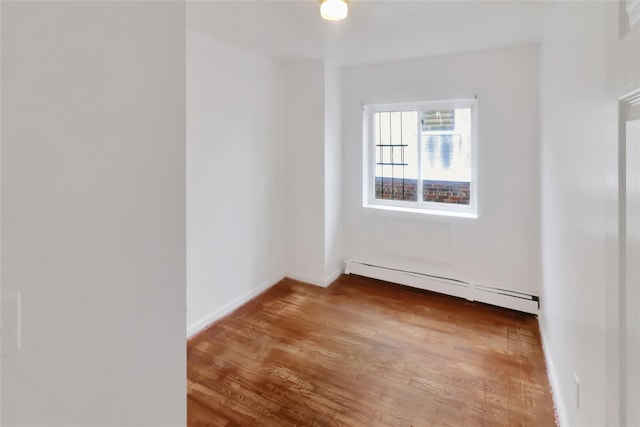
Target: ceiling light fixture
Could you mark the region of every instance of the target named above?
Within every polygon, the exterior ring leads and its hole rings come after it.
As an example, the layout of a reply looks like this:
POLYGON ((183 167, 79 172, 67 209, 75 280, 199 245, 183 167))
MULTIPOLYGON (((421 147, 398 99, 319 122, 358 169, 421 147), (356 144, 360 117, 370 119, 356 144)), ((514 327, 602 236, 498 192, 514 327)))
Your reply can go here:
POLYGON ((320 10, 322 18, 326 20, 333 21, 338 21, 343 19, 347 17, 348 13, 348 6, 346 0, 322 0, 321 6, 320 10))

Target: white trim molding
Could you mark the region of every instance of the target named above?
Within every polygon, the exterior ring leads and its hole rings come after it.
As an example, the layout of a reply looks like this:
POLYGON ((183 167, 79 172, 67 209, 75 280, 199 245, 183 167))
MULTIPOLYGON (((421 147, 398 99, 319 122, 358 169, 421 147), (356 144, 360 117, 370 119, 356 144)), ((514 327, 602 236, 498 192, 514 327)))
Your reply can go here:
POLYGON ((276 279, 265 282, 254 289, 231 301, 198 321, 187 327, 187 339, 189 339, 206 329, 214 323, 232 312, 272 287, 285 278, 283 276, 276 279))
POLYGON ((384 104, 363 104, 363 163, 362 208, 386 209, 393 212, 403 212, 471 218, 477 218, 478 210, 478 169, 477 164, 478 152, 478 98, 384 104), (423 175, 422 156, 423 139, 442 135, 457 136, 468 145, 470 160, 467 179, 463 176, 441 176, 423 175), (469 205, 452 202, 423 201, 423 183, 429 181, 445 182, 458 180, 469 183, 469 205), (376 180, 394 179, 394 172, 389 175, 384 173, 384 167, 402 168, 402 178, 398 178, 404 185, 405 181, 415 181, 416 200, 390 200, 376 197, 376 180), (436 124, 440 115, 450 111, 459 119, 452 120, 447 118, 440 119, 441 124, 445 122, 445 128, 425 129, 430 126, 426 115, 430 112, 437 114, 436 124), (392 132, 392 114, 400 114, 400 132, 392 132), (378 116, 378 127, 376 127, 376 116, 386 114, 389 118, 389 126, 382 126, 382 116, 378 116), (409 114, 408 118, 403 118, 402 114, 409 114), (415 132, 416 136, 406 136, 415 132), (468 110, 468 116, 463 112, 468 110))
POLYGON ((289 278, 301 282, 324 288, 326 288, 334 282, 342 273, 342 268, 322 279, 305 275, 304 274, 290 273, 285 276, 289 278))
POLYGON ((564 427, 569 426, 567 419, 566 409, 560 388, 560 384, 554 362, 548 350, 549 348, 548 339, 540 316, 538 316, 538 323, 542 344, 542 348, 545 360, 547 373, 552 393, 552 397, 555 409, 556 417, 558 423, 558 427, 564 427))

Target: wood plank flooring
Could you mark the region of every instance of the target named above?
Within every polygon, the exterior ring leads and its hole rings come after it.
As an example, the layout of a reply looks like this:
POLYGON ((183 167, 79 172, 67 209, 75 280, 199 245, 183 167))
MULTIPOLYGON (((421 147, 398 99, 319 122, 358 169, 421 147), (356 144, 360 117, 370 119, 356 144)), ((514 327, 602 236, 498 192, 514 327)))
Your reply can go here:
POLYGON ((188 341, 188 426, 550 426, 556 425, 536 317, 481 304, 355 276, 342 276, 327 290, 287 279, 188 341))

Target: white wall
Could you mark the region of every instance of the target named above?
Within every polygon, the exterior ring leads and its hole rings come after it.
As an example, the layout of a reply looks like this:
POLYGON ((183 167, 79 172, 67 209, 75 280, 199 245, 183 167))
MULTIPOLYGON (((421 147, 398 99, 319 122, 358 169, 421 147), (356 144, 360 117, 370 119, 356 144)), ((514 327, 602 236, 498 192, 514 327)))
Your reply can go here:
MULTIPOLYGON (((1 150, 2 144, 2 89, 2 57, 1 53, 2 39, 2 7, 0 3, 0 272, 2 271, 2 257, 1 253, 2 243, 2 210, 1 206, 2 198, 1 196, 2 192, 2 182, 1 184, 2 174, 1 150)), ((2 317, 3 311, 1 303, 3 294, 2 291, 2 275, 0 274, 0 356, 4 352, 2 344, 4 334, 2 332, 2 323, 3 325, 2 317)), ((2 379, 2 363, 0 357, 0 425, 2 425, 2 379)))
POLYGON ((340 68, 332 62, 299 60, 285 63, 285 96, 286 112, 284 124, 286 129, 287 151, 287 276, 320 286, 327 286, 341 274, 343 266, 342 227, 342 170, 341 95, 340 68))
POLYGON ((478 284, 538 293, 540 277, 539 229, 538 68, 538 47, 533 45, 467 54, 348 68, 343 71, 343 104, 345 256, 375 264, 453 278, 478 284), (362 104, 470 98, 478 94, 479 162, 479 218, 471 219, 419 215, 408 217, 389 214, 362 208, 362 104))
POLYGON ((327 285, 342 273, 343 263, 342 234, 342 125, 341 75, 339 67, 332 63, 325 63, 325 73, 324 116, 325 120, 324 133, 324 161, 325 237, 324 245, 325 255, 324 280, 327 285))
POLYGON ((608 233, 616 233, 616 218, 607 211, 615 208, 617 187, 616 183, 617 141, 609 136, 616 124, 612 119, 616 103, 607 98, 605 40, 606 2, 558 2, 550 6, 545 22, 545 30, 541 48, 541 61, 542 205, 541 209, 543 280, 541 327, 559 415, 563 425, 589 426, 616 425, 606 423, 616 418, 607 418, 607 389, 614 390, 618 384, 606 385, 606 311, 608 292, 616 293, 617 280, 615 264, 615 244, 607 244, 608 233), (580 384, 580 405, 578 409, 574 375, 578 376, 580 384))
MULTIPOLYGON (((620 297, 620 251, 619 190, 619 167, 620 160, 624 163, 626 159, 618 157, 623 153, 619 152, 616 142, 618 138, 616 126, 607 126, 607 154, 603 159, 605 178, 605 229, 606 321, 605 335, 606 339, 605 357, 606 363, 605 373, 606 381, 606 425, 614 426, 622 424, 621 412, 622 398, 621 381, 622 377, 620 328, 621 324, 620 297)), ((619 42, 619 4, 615 2, 607 2, 607 42, 606 46, 607 82, 609 98, 609 106, 605 123, 614 124, 618 121, 617 101, 624 76, 624 67, 620 67, 619 42)), ((560 396, 559 390, 555 395, 560 396)))
POLYGON ((188 335, 192 334, 279 280, 285 275, 286 210, 285 145, 282 124, 284 93, 282 68, 273 61, 228 45, 192 31, 187 32, 187 267, 188 335))
MULTIPOLYGON (((640 387, 640 282, 638 278, 640 271, 640 192, 637 187, 640 180, 640 138, 638 130, 640 123, 637 105, 633 107, 634 113, 627 111, 630 106, 629 95, 640 91, 640 24, 636 23, 631 29, 625 2, 609 2, 607 6, 608 38, 606 48, 607 77, 609 98, 612 103, 623 97, 618 116, 607 123, 614 123, 617 118, 620 126, 618 135, 614 130, 609 133, 619 141, 619 197, 618 210, 612 208, 612 191, 607 191, 607 278, 607 391, 607 424, 612 425, 617 423, 616 415, 620 417, 620 424, 640 425, 640 407, 638 399, 640 387), (616 277, 614 268, 620 266, 620 285, 619 292, 611 285, 616 277), (614 214, 619 214, 620 228, 616 229, 611 226, 614 214), (611 248, 612 242, 619 243, 618 252, 611 248), (614 263, 615 254, 621 262, 614 263), (612 378, 620 381, 613 383, 612 378)), ((614 181, 615 174, 607 173, 607 183, 614 181)), ((612 106, 611 110, 617 113, 616 108, 612 106)), ((615 147, 613 142, 606 147, 615 147)))
POLYGON ((178 2, 2 2, 2 297, 20 292, 22 297, 22 349, 2 357, 2 425, 184 425, 186 416, 184 315, 185 305, 185 6, 178 2))
MULTIPOLYGON (((190 29, 187 35, 187 265, 188 291, 187 336, 192 335, 286 276, 325 287, 342 271, 341 225, 341 182, 340 74, 336 66, 319 61, 291 61, 283 64, 231 46, 190 29)), ((188 4, 188 16, 193 18, 200 8, 188 4)))
POLYGON ((285 79, 287 162, 287 276, 317 285, 323 285, 325 281, 325 102, 325 64, 321 61, 295 61, 286 64, 285 79))

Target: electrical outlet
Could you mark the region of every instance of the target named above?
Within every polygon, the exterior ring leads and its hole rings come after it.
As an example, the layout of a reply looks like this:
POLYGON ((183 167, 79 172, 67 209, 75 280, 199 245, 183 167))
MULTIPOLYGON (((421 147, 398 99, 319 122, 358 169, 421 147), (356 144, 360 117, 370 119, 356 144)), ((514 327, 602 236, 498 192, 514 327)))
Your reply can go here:
POLYGON ((580 384, 579 379, 577 375, 577 373, 574 373, 575 386, 576 404, 576 408, 579 409, 580 409, 580 384))

